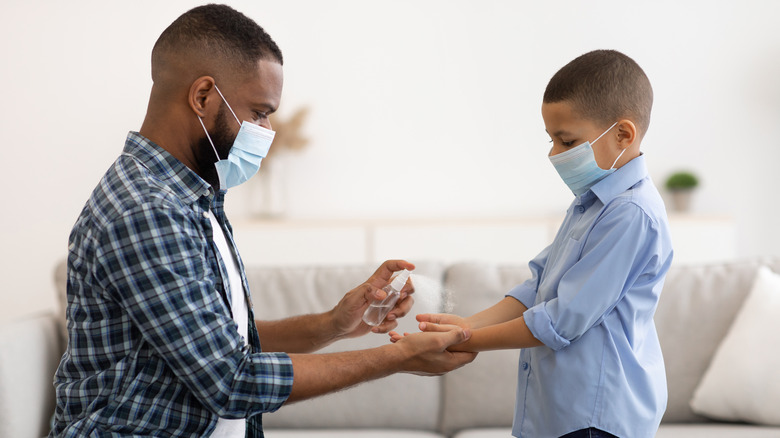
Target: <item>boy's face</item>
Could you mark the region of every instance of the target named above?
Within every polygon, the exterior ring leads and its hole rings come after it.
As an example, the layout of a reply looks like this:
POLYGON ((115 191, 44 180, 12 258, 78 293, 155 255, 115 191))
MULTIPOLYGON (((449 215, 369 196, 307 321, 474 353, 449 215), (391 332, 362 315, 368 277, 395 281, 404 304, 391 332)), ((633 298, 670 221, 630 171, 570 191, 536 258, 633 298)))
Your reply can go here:
POLYGON ((573 110, 572 105, 565 102, 547 103, 542 103, 542 115, 547 133, 551 138, 552 147, 548 156, 554 156, 587 142, 591 143, 596 162, 601 169, 609 169, 621 151, 617 143, 617 136, 609 134, 617 130, 612 130, 602 137, 594 144, 592 143, 608 129, 610 125, 604 126, 597 125, 594 121, 582 117, 573 110))

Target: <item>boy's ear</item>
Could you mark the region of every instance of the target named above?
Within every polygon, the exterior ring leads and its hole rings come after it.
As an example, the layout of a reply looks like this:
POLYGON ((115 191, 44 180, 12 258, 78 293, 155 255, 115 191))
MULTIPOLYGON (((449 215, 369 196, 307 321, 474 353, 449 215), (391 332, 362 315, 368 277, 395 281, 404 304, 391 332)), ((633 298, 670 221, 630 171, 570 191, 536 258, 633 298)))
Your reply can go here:
POLYGON ((631 120, 623 119, 618 122, 617 127, 617 138, 618 144, 622 150, 631 147, 635 143, 638 138, 638 132, 635 124, 631 120))

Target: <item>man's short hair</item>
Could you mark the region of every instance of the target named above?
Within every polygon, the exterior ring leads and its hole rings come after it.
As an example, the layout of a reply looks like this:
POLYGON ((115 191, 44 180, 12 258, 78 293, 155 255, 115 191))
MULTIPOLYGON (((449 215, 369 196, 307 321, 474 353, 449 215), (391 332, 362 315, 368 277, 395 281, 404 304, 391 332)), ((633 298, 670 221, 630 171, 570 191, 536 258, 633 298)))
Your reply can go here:
MULTIPOLYGON (((257 62, 261 60, 273 60, 282 65, 283 59, 280 49, 270 36, 255 22, 243 14, 226 5, 210 4, 193 8, 180 16, 162 32, 152 51, 152 75, 155 79, 155 66, 163 66, 170 58, 180 55, 200 57, 202 62, 219 64, 231 69, 231 73, 252 73, 257 67, 257 62)), ((204 72, 213 75, 220 72, 204 72)))
POLYGON ((579 116, 607 126, 624 117, 634 122, 637 127, 640 138, 644 136, 649 126, 653 99, 653 92, 649 80, 642 69, 634 60, 622 53, 612 50, 597 50, 579 56, 560 69, 549 82, 543 97, 543 103, 568 102, 579 116))

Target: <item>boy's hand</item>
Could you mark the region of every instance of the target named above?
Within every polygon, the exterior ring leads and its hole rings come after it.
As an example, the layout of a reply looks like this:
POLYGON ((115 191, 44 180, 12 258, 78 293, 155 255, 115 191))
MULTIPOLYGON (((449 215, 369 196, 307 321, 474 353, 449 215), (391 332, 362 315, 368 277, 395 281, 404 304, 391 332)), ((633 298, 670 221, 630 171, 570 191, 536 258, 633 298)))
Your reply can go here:
POLYGON ((452 314, 419 314, 416 318, 419 323, 419 329, 424 332, 427 331, 446 331, 451 329, 451 328, 441 326, 458 326, 467 329, 471 328, 466 319, 460 316, 452 314))
MULTIPOLYGON (((420 323, 418 327, 423 332, 447 332, 460 329, 470 332, 471 328, 466 319, 457 315, 449 314, 419 314, 416 318, 420 323)), ((391 342, 396 343, 409 333, 400 334, 392 330, 389 334, 391 342)), ((447 349, 451 351, 467 351, 466 349, 462 349, 458 346, 453 345, 447 349)))

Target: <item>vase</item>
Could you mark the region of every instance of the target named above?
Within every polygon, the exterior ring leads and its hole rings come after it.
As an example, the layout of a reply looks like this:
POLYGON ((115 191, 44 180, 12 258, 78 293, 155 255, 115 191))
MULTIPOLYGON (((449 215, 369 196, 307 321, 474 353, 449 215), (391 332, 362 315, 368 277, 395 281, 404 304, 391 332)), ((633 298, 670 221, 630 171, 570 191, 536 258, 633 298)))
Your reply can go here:
POLYGON ((689 211, 691 206, 693 190, 691 189, 678 189, 676 190, 671 190, 671 198, 672 202, 673 210, 677 212, 684 213, 689 211))
POLYGON ((286 213, 287 197, 285 167, 286 158, 281 152, 274 155, 272 160, 264 160, 257 174, 253 179, 253 185, 250 193, 249 206, 249 211, 251 216, 258 219, 278 219, 284 217, 286 213))

